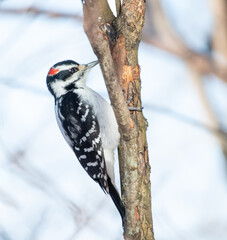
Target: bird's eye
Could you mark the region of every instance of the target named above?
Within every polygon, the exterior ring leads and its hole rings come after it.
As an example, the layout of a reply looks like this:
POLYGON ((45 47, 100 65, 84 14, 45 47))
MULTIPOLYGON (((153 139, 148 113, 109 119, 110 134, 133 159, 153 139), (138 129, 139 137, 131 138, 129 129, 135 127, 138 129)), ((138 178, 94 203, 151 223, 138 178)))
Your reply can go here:
POLYGON ((78 68, 76 67, 74 67, 69 70, 71 71, 69 72, 74 73, 78 71, 78 68))

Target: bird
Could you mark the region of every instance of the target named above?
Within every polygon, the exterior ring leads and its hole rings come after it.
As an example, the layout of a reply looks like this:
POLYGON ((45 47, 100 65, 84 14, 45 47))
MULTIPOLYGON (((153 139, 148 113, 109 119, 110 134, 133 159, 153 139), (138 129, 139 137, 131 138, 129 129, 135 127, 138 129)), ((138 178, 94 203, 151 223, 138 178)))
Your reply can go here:
POLYGON ((50 69, 47 75, 46 81, 49 92, 53 95, 55 102, 55 113, 58 125, 64 138, 75 154, 81 165, 92 179, 99 184, 104 193, 109 194, 113 201, 121 216, 123 226, 125 217, 125 207, 115 184, 114 169, 114 151, 119 144, 120 135, 118 129, 118 125, 111 105, 99 94, 86 85, 87 76, 91 69, 100 62, 94 61, 87 64, 80 64, 72 60, 66 60, 54 64, 50 69))

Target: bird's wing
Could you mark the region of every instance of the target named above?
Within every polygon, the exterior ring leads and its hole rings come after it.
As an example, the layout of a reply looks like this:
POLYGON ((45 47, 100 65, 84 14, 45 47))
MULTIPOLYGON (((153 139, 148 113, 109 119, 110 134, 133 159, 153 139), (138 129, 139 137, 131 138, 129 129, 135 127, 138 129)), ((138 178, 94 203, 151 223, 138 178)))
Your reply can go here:
POLYGON ((80 99, 76 94, 71 93, 67 93, 58 103, 58 107, 56 109, 56 114, 62 133, 76 155, 80 163, 87 172, 91 178, 98 182, 101 187, 105 192, 109 192, 107 177, 107 173, 105 163, 104 156, 100 134, 100 131, 97 119, 91 107, 80 99))

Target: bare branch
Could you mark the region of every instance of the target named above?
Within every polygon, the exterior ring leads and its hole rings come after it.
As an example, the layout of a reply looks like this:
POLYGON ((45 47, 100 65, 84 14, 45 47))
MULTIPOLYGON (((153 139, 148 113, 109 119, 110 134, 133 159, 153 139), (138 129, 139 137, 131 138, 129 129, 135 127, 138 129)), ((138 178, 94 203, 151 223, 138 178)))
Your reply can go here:
MULTIPOLYGON (((192 50, 190 50, 186 45, 184 49, 177 49, 174 47, 165 42, 163 42, 158 38, 154 36, 146 35, 146 32, 142 37, 143 42, 145 42, 149 44, 164 50, 177 56, 181 58, 185 61, 190 62, 193 66, 199 73, 203 75, 210 74, 214 74, 225 82, 227 83, 227 68, 210 57, 211 56, 200 54, 192 50)), ((179 43, 180 46, 181 44, 178 42, 176 42, 176 46, 179 43)))
POLYGON ((214 22, 214 26, 212 40, 212 46, 214 50, 215 51, 219 54, 219 58, 216 60, 219 61, 226 69, 227 65, 227 1, 225 0, 218 0, 220 1, 213 0, 209 0, 209 1, 211 5, 211 11, 213 12, 214 22))
POLYGON ((45 15, 52 18, 70 18, 75 19, 81 21, 82 21, 82 17, 80 15, 67 13, 51 11, 42 9, 35 7, 31 7, 27 8, 23 8, 15 9, 11 8, 3 9, 5 8, 0 9, 0 13, 3 14, 25 14, 29 13, 35 15, 45 15))
MULTIPOLYGON (((209 55, 205 55, 194 51, 188 48, 182 40, 178 36, 174 35, 171 30, 166 30, 169 25, 168 23, 161 34, 165 33, 165 37, 161 37, 160 32, 155 34, 154 33, 149 33, 146 26, 142 37, 142 41, 164 50, 192 63, 199 73, 204 74, 214 74, 221 79, 227 83, 227 70, 226 66, 221 63, 218 59, 214 59, 209 55), (167 34, 172 32, 169 36, 167 34)), ((34 15, 46 15, 52 18, 70 18, 82 22, 82 16, 75 14, 69 14, 61 12, 55 12, 34 7, 30 8, 16 9, 0 9, 0 13, 5 14, 23 14, 30 13, 34 15)), ((167 24, 162 20, 156 22, 163 24, 167 24)), ((147 17, 147 24, 152 24, 148 21, 149 19, 149 14, 147 17)), ((149 31, 152 31, 152 25, 149 26, 149 31)), ((148 5, 149 9, 153 9, 153 7, 148 5)), ((163 29, 159 25, 158 29, 162 29, 163 29)), ((158 4, 158 0, 154 3, 158 4)), ((159 13, 155 11, 155 15, 159 13)), ((157 27, 156 24, 153 29, 157 27)))
MULTIPOLYGON (((209 99, 206 93, 204 84, 201 78, 201 76, 192 66, 190 73, 192 74, 192 78, 191 79, 194 85, 197 92, 206 115, 208 121, 210 126, 213 128, 218 129, 220 129, 220 125, 217 117, 209 101, 209 99)), ((218 142, 219 143, 225 158, 227 161, 227 143, 226 139, 223 138, 223 136, 220 136, 220 132, 215 132, 215 136, 218 142)))
POLYGON ((73 218, 76 222, 80 222, 80 218, 82 210, 73 203, 70 199, 66 198, 50 179, 38 169, 32 166, 29 161, 26 160, 26 153, 24 149, 20 149, 12 153, 11 151, 6 148, 4 144, 1 140, 1 137, 0 139, 0 143, 8 156, 9 162, 9 169, 14 172, 23 180, 28 184, 30 184, 38 189, 39 189, 48 195, 56 199, 67 211, 73 218))
POLYGON ((83 21, 84 25, 84 29, 87 35, 93 49, 99 60, 101 69, 103 74, 109 95, 119 127, 119 129, 124 139, 129 139, 132 137, 130 125, 130 116, 119 82, 112 56, 111 55, 110 44, 109 46, 108 38, 105 34, 100 27, 101 23, 105 19, 100 15, 99 2, 101 1, 95 0, 91 2, 89 1, 84 1, 83 7, 84 19, 83 21), (101 22, 99 21, 100 17, 102 20, 101 22))
MULTIPOLYGON (((170 25, 168 21, 158 0, 149 0, 148 5, 150 6, 148 14, 148 18, 153 27, 152 31, 149 31, 149 26, 146 27, 146 34, 143 39, 147 42, 153 45, 163 49, 174 54, 178 56, 184 60, 188 67, 190 71, 195 88, 199 95, 202 104, 207 116, 209 123, 212 127, 216 129, 220 129, 218 121, 206 95, 201 76, 206 74, 213 73, 219 77, 227 83, 227 70, 226 66, 211 57, 211 55, 203 55, 196 52, 188 48, 186 45, 170 25)), ((216 137, 226 158, 227 155, 227 144, 223 137, 220 137, 220 134, 216 133, 216 137)), ((217 5, 218 3, 215 1, 217 5)))
POLYGON ((95 53, 98 57, 107 88, 119 127, 121 135, 121 143, 119 147, 119 155, 122 192, 122 198, 126 208, 126 218, 124 224, 124 236, 126 240, 139 239, 154 240, 151 207, 150 176, 150 170, 146 138, 146 122, 141 111, 132 111, 130 114, 126 103, 129 97, 132 107, 141 107, 140 84, 140 69, 138 65, 138 48, 141 38, 142 28, 144 23, 145 7, 144 0, 124 0, 119 17, 110 21, 105 21, 104 15, 99 9, 100 0, 83 0, 84 22, 84 29, 92 46, 95 53))
POLYGON ((75 239, 76 236, 80 234, 79 233, 85 228, 88 227, 88 226, 92 219, 93 218, 97 216, 97 209, 101 210, 101 208, 105 206, 105 202, 106 198, 104 200, 100 201, 94 209, 95 209, 92 213, 88 214, 79 225, 75 232, 68 238, 68 240, 72 240, 75 239))
POLYGON ((149 11, 147 13, 148 18, 147 24, 144 31, 142 40, 147 43, 162 49, 166 51, 176 55, 182 59, 187 62, 202 75, 209 74, 213 73, 214 74, 227 83, 227 68, 216 59, 213 59, 211 55, 198 53, 188 47, 175 31, 173 29, 164 13, 159 0, 150 0, 147 2, 149 11))
POLYGON ((221 128, 208 125, 190 117, 175 111, 166 107, 153 104, 150 103, 146 104, 147 103, 143 104, 146 109, 149 110, 161 113, 162 114, 168 115, 168 116, 176 119, 183 122, 191 125, 205 130, 210 132, 210 133, 218 135, 227 143, 227 132, 226 130, 221 128))

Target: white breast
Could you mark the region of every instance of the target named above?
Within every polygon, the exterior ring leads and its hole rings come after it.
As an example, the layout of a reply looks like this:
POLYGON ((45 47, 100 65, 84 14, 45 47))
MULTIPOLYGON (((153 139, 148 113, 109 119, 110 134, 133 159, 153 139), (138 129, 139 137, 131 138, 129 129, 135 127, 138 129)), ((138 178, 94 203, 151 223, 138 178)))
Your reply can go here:
POLYGON ((119 142, 120 136, 116 119, 112 108, 110 104, 103 98, 97 93, 91 89, 87 87, 86 86, 86 90, 80 89, 73 90, 82 98, 82 99, 88 102, 88 104, 93 106, 93 108, 94 112, 97 117, 100 129, 100 133, 102 141, 102 145, 104 149, 113 149, 113 150, 118 146, 119 142))

